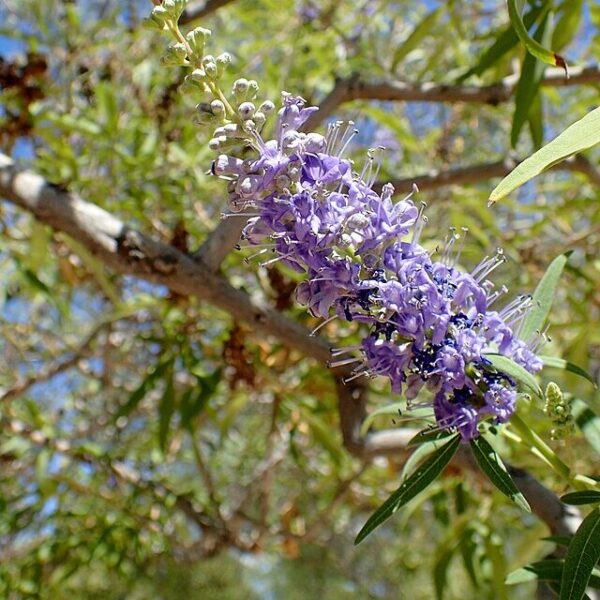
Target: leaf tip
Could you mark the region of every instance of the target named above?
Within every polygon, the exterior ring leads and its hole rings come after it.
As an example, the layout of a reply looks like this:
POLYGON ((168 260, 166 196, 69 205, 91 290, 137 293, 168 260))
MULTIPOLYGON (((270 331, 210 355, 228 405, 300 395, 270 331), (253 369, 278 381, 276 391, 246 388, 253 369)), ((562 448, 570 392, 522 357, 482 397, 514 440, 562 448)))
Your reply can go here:
POLYGON ((566 60, 560 55, 556 53, 553 53, 555 65, 561 68, 565 71, 565 75, 566 79, 569 79, 570 77, 566 60))

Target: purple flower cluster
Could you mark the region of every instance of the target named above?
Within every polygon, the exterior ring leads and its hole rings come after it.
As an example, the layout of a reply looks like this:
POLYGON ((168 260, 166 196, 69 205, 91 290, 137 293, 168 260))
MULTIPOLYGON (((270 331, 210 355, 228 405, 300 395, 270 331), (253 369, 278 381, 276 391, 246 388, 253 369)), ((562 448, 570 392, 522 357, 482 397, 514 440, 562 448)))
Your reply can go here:
POLYGON ((258 249, 258 255, 275 255, 263 264, 281 261, 307 275, 297 289, 297 298, 313 315, 327 319, 323 324, 337 318, 365 323, 369 330, 359 347, 333 350, 331 367, 356 364, 352 377, 383 375, 390 379, 394 393, 403 393, 410 407, 432 406, 439 429, 458 430, 466 441, 477 436, 479 421, 506 422, 515 411, 516 384, 509 376, 494 369, 484 355, 493 351, 509 357, 533 373, 543 366, 533 350, 540 336, 525 343, 517 337, 520 324, 531 305, 530 297, 519 297, 498 310, 492 308, 507 291, 504 287, 495 292, 488 276, 504 260, 501 252, 486 258, 469 274, 457 267, 464 238, 451 231, 442 249, 429 254, 418 242, 427 218, 409 197, 394 203, 392 185, 385 185, 379 194, 372 188, 377 175, 377 161, 372 152, 362 173, 357 174, 343 154, 356 130, 337 122, 330 126, 326 136, 299 131, 315 108, 307 108, 302 98, 285 94, 276 129, 276 138, 265 142, 257 132, 250 132, 259 158, 244 161, 223 154, 213 163, 213 173, 229 180, 231 210, 250 217, 242 238, 258 249), (433 394, 433 400, 415 402, 424 387, 433 394))

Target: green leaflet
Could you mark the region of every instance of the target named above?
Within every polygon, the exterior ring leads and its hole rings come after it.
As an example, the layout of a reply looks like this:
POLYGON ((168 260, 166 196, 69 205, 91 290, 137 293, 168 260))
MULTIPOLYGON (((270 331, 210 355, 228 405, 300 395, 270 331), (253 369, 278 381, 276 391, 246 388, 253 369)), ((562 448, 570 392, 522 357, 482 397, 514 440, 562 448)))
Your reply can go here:
POLYGON ((561 497, 561 501, 567 504, 574 505, 580 505, 600 503, 600 491, 588 490, 583 490, 566 494, 561 497))
MULTIPOLYGON (((546 66, 530 54, 526 54, 523 61, 520 77, 515 90, 515 109, 511 129, 511 146, 515 148, 519 139, 521 131, 525 123, 529 122, 532 134, 532 138, 536 149, 542 145, 541 134, 541 103, 539 90, 546 66)), ((550 37, 550 27, 548 27, 548 16, 547 12, 534 33, 534 39, 543 41, 550 37)))
MULTIPOLYGON (((552 581, 559 582, 562 576, 565 562, 561 559, 544 559, 546 560, 537 561, 514 571, 509 574, 505 581, 506 585, 513 585, 528 582, 537 579, 547 581, 552 581)), ((594 569, 588 585, 596 588, 600 582, 600 570, 594 569)))
POLYGON ((503 198, 517 188, 555 164, 574 154, 578 153, 600 143, 600 108, 596 108, 581 119, 570 126, 550 142, 521 163, 498 184, 491 193, 489 199, 490 205, 503 198))
POLYGON ((407 444, 408 447, 415 446, 428 442, 439 441, 451 436, 452 434, 447 431, 443 430, 443 431, 438 430, 424 429, 416 434, 407 444))
POLYGON ((582 368, 562 358, 545 356, 538 357, 543 361, 545 367, 555 368, 565 370, 575 374, 585 379, 597 387, 596 383, 590 374, 582 368))
POLYGON ((483 436, 471 440, 470 445, 474 456, 479 466, 496 488, 516 503, 524 510, 531 512, 530 506, 523 495, 518 489, 507 471, 505 466, 500 457, 483 436))
POLYGON ((392 66, 392 70, 395 70, 399 63, 413 50, 418 47, 422 41, 431 31, 445 7, 441 6, 426 15, 415 27, 408 37, 396 50, 393 56, 392 66))
POLYGON ((541 331, 551 308, 557 286, 564 268, 567 262, 569 254, 565 253, 557 257, 552 261, 535 290, 533 296, 533 306, 525 317, 519 335, 521 339, 525 341, 529 340, 536 331, 541 331))
POLYGON ((532 393, 540 398, 543 398, 543 393, 534 376, 523 367, 511 359, 503 355, 494 353, 486 353, 484 356, 492 365, 495 369, 508 375, 524 386, 532 393))
MULTIPOLYGON (((511 25, 498 36, 490 47, 482 53, 477 64, 459 77, 455 83, 460 84, 473 75, 480 75, 491 67, 516 45, 519 40, 517 35, 513 27, 511 25)), ((528 30, 546 8, 538 6, 535 6, 524 16, 523 21, 528 30)))
POLYGON ((156 384, 161 378, 165 371, 172 366, 173 359, 172 358, 161 361, 151 370, 147 376, 136 389, 131 394, 126 403, 122 405, 116 415, 116 418, 129 415, 137 406, 141 402, 148 392, 154 388, 156 384))
POLYGON ((362 423, 360 432, 361 436, 365 435, 376 417, 383 415, 391 415, 398 416, 406 406, 406 402, 396 402, 391 404, 381 407, 368 414, 362 423))
POLYGON ((510 20, 519 38, 526 48, 529 53, 546 63, 561 67, 565 70, 565 74, 568 78, 568 71, 566 62, 562 56, 547 49, 530 36, 522 20, 517 4, 517 0, 507 0, 508 11, 510 20))
POLYGON ((159 421, 158 438, 160 450, 164 453, 166 449, 169 429, 172 417, 175 411, 176 404, 173 366, 171 362, 171 368, 169 368, 164 390, 159 405, 159 421))
POLYGON ((354 543, 357 545, 398 510, 435 480, 456 453, 460 442, 460 436, 457 434, 437 450, 412 474, 400 486, 371 516, 357 535, 354 543))
POLYGON ((592 572, 600 557, 600 507, 596 507, 583 521, 575 534, 569 546, 565 560, 563 575, 560 590, 560 600, 579 600, 584 597, 585 591, 592 572))
POLYGON ((573 398, 571 401, 572 412, 576 423, 591 447, 600 455, 600 417, 589 408, 584 401, 578 398, 573 398))

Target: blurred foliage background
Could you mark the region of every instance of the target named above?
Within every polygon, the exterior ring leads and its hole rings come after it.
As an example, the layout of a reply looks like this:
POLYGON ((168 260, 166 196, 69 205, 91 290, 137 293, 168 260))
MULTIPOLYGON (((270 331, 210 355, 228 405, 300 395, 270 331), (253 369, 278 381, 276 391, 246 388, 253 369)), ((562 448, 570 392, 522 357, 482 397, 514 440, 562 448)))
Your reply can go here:
MULTIPOLYGON (((220 598, 330 598, 532 598, 533 586, 505 587, 506 573, 551 551, 544 526, 512 505, 471 473, 453 469, 357 549, 351 542, 368 514, 397 486, 406 456, 381 458, 362 465, 342 448, 332 375, 294 350, 250 331, 222 311, 154 285, 111 273, 81 246, 6 203, 0 203, 0 275, 0 595, 5 598, 220 598)), ((315 1, 235 0, 195 23, 213 29, 210 51, 234 55, 231 76, 258 79, 263 95, 277 102, 283 89, 319 105, 338 79, 355 75, 367 80, 484 86, 514 75, 518 91, 499 103, 353 101, 336 107, 334 118, 354 120, 361 132, 350 150, 359 165, 369 146, 386 145, 380 179, 405 178, 525 156, 597 105, 599 83, 558 87, 538 85, 545 72, 515 41, 502 52, 485 53, 510 29, 504 3, 499 0, 452 1, 332 0, 315 1)), ((212 158, 205 135, 192 122, 195 100, 177 93, 184 73, 159 65, 167 40, 140 26, 152 3, 140 0, 4 0, 0 5, 0 147, 53 182, 107 209, 132 226, 184 250, 194 251, 218 223, 226 202, 224 186, 208 174, 212 158)), ((497 180, 479 176, 476 183, 425 189, 417 197, 429 204, 427 238, 433 247, 452 226, 470 228, 463 260, 469 267, 500 245, 510 259, 497 276, 515 293, 531 291, 554 255, 574 250, 551 314, 551 342, 545 353, 569 358, 597 377, 600 371, 600 201, 593 174, 553 169, 490 209, 486 199, 497 180)), ((600 58, 600 6, 590 0, 526 2, 532 29, 573 65, 597 65, 600 58)), ((292 302, 296 275, 278 267, 267 270, 244 264, 242 252, 231 252, 222 269, 232 283, 312 328, 317 323, 292 302)), ((599 476, 600 425, 592 418, 590 427, 552 445, 567 463, 599 476)), ((513 464, 529 469, 559 494, 563 490, 539 460, 506 442, 503 453, 513 464)), ((598 410, 600 397, 584 381, 548 372, 568 391, 598 410)), ((339 345, 352 344, 359 334, 354 325, 330 326, 326 334, 339 345)), ((391 401, 386 383, 373 381, 372 407, 391 401)), ((539 407, 530 407, 528 418, 544 434, 552 427, 539 407)), ((598 169, 598 151, 586 154, 591 170, 598 169)), ((391 418, 379 417, 376 425, 391 425, 391 418)))

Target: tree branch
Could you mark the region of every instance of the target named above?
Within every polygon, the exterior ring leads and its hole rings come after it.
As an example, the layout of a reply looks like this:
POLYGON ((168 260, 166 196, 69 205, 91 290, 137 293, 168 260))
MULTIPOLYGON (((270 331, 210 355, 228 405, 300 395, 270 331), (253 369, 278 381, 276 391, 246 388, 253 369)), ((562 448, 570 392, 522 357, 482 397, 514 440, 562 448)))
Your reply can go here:
MULTIPOLYGON (((320 110, 312 115, 305 125, 308 130, 312 130, 324 121, 343 103, 358 100, 441 102, 446 103, 481 103, 495 105, 508 101, 513 95, 520 75, 516 74, 507 77, 495 84, 484 86, 425 83, 414 83, 403 81, 366 81, 359 75, 336 80, 333 88, 320 105, 320 110)), ((575 67, 571 70, 569 79, 565 78, 563 69, 558 68, 547 69, 540 85, 546 87, 562 87, 586 84, 600 84, 600 65, 592 65, 585 67, 575 67)))
MULTIPOLYGON (((409 193, 412 189, 413 185, 417 185, 419 190, 432 190, 451 185, 458 185, 473 184, 508 175, 522 160, 509 157, 505 159, 489 163, 482 163, 465 167, 456 167, 445 170, 435 169, 425 174, 397 179, 393 179, 389 181, 394 187, 396 193, 409 193)), ((578 154, 552 166, 551 169, 582 173, 588 177, 591 183, 600 186, 600 172, 588 159, 578 154)), ((381 181, 375 184, 375 189, 380 191, 385 182, 381 181)))
POLYGON ((194 296, 226 311, 236 319, 249 325, 252 329, 275 337, 287 346, 326 364, 330 357, 329 346, 324 339, 310 336, 305 328, 267 305, 260 303, 229 284, 225 278, 216 274, 202 263, 168 245, 152 239, 130 228, 105 210, 48 183, 37 174, 17 168, 9 157, 0 153, 0 195, 31 213, 40 221, 67 234, 82 244, 108 266, 121 273, 135 276, 162 285, 183 296, 194 296))

